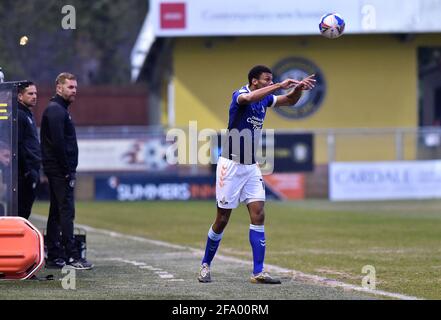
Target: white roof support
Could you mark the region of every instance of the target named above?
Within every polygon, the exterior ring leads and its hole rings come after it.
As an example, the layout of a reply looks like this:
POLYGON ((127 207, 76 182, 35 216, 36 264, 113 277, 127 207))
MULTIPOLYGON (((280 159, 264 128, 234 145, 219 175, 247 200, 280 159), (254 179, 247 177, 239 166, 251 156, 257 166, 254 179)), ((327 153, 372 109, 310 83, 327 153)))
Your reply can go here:
POLYGON ((131 78, 132 82, 136 82, 147 57, 152 46, 156 38, 150 14, 150 10, 148 14, 147 14, 140 32, 138 35, 136 42, 132 50, 131 55, 131 78))

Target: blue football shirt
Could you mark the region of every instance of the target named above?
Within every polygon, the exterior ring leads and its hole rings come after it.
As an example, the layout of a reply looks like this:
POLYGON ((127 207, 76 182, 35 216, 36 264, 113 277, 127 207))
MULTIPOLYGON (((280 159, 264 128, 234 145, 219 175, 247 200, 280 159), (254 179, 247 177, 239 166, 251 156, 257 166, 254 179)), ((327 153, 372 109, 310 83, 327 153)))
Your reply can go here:
POLYGON ((255 131, 262 129, 267 109, 267 108, 272 107, 276 104, 277 99, 275 95, 270 94, 258 101, 245 105, 239 105, 238 98, 241 94, 245 94, 250 92, 249 86, 247 85, 238 90, 233 93, 229 111, 229 119, 228 128, 229 132, 228 137, 225 142, 229 142, 229 146, 224 145, 222 149, 222 156, 244 164, 251 164, 255 163, 255 152, 254 148, 255 136, 255 131), (230 134, 235 128, 240 133, 241 137, 237 138, 237 134, 230 134))

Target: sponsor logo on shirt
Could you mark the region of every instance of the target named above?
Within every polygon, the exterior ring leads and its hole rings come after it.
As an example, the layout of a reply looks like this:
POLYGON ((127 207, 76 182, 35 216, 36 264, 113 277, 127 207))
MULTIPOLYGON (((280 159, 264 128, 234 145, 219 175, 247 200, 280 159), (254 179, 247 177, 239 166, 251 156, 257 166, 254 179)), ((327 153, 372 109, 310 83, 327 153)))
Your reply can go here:
POLYGON ((261 129, 263 127, 263 123, 264 119, 259 118, 255 116, 253 116, 248 118, 247 117, 247 122, 252 124, 254 130, 261 129))

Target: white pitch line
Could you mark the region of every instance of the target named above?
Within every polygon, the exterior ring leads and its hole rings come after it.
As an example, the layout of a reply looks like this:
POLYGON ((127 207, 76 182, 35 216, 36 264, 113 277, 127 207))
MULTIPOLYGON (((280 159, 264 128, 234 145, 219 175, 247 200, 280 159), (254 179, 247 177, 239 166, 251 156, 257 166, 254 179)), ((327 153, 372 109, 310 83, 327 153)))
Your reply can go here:
MULTIPOLYGON (((265 264, 266 271, 289 274, 293 276, 293 280, 296 279, 311 283, 317 284, 329 287, 342 288, 345 290, 349 290, 366 293, 398 299, 405 300, 421 300, 421 298, 379 290, 374 290, 358 286, 345 283, 335 280, 301 272, 296 270, 283 268, 275 265, 265 264)), ((104 229, 99 229, 85 225, 75 224, 78 227, 82 228, 88 232, 101 234, 116 238, 121 238, 151 244, 168 248, 191 251, 194 255, 202 256, 205 251, 185 246, 172 244, 167 242, 135 236, 128 235, 104 229)), ((236 258, 217 254, 216 259, 227 262, 231 262, 246 265, 252 265, 251 262, 236 258)), ((45 222, 46 222, 47 218, 34 214, 33 213, 32 218, 45 222)))
POLYGON ((134 265, 135 266, 141 266, 146 264, 144 263, 130 260, 122 260, 122 262, 123 262, 134 265))
POLYGON ((152 271, 159 271, 163 270, 161 268, 157 268, 150 266, 140 266, 140 269, 146 269, 152 271))
POLYGON ((158 275, 161 279, 171 279, 168 281, 172 281, 172 279, 175 281, 185 281, 182 279, 173 279, 175 278, 173 274, 171 274, 167 271, 163 271, 163 269, 150 266, 146 265, 146 263, 129 260, 128 260, 118 257, 114 258, 110 258, 100 260, 113 261, 118 261, 135 266, 136 266, 140 269, 146 269, 150 271, 154 271, 154 273, 158 275))

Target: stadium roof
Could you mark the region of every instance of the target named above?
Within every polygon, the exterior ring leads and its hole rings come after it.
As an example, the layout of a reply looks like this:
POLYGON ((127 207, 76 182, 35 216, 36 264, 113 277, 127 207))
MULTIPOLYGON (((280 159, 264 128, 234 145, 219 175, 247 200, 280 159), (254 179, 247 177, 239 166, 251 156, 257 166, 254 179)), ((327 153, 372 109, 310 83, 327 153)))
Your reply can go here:
POLYGON ((257 36, 272 35, 276 36, 319 35, 318 25, 322 15, 331 12, 337 12, 346 20, 345 34, 398 33, 416 33, 441 32, 441 20, 439 16, 441 9, 441 0, 372 0, 368 2, 364 0, 336 0, 332 1, 308 0, 307 4, 282 0, 272 0, 269 6, 267 0, 206 0, 202 1, 194 0, 151 0, 150 9, 132 52, 132 80, 136 81, 151 47, 157 37, 231 36, 257 36))

